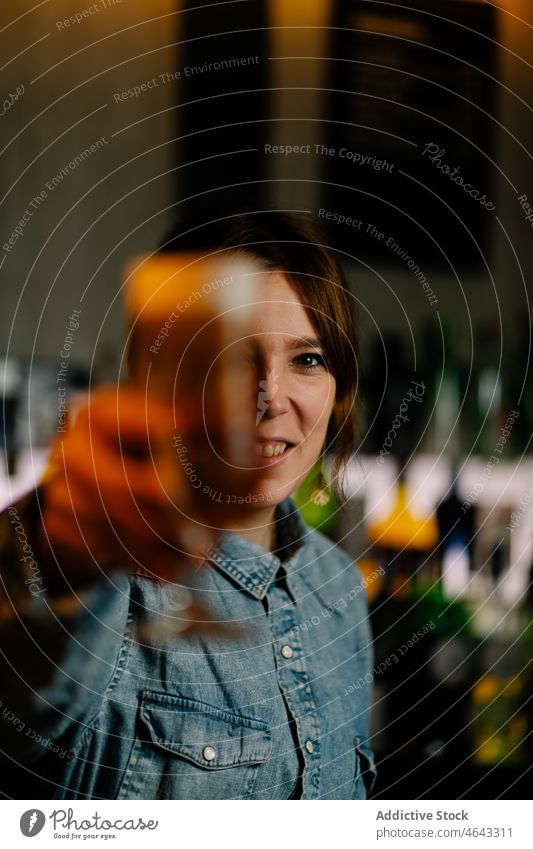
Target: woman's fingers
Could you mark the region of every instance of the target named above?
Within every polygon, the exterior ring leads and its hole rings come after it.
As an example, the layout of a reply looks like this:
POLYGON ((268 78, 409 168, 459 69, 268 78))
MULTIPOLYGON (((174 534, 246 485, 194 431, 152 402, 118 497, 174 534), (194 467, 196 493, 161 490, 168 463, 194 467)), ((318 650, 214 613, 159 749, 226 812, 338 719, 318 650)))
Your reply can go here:
POLYGON ((79 412, 73 425, 66 435, 57 440, 52 452, 51 469, 45 479, 43 517, 44 530, 51 545, 81 556, 87 568, 91 569, 90 560, 142 560, 142 567, 151 569, 157 574, 175 572, 179 563, 184 561, 183 550, 194 557, 213 541, 211 535, 192 515, 192 495, 190 486, 174 455, 171 439, 176 418, 167 405, 146 398, 135 390, 112 388, 93 393, 87 408, 79 412))

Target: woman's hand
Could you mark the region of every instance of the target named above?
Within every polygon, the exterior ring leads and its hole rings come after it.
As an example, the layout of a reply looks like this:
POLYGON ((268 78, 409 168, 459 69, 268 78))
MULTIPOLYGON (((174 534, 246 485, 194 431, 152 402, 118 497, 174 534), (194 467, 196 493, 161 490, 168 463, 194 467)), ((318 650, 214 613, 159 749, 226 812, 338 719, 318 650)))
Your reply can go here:
POLYGON ((194 498, 186 476, 175 455, 173 436, 174 431, 187 432, 186 423, 177 421, 171 407, 135 389, 112 387, 92 392, 87 406, 79 412, 65 434, 61 434, 54 443, 50 463, 41 487, 42 519, 39 549, 50 552, 70 582, 85 581, 92 575, 98 576, 100 568, 110 568, 121 565, 130 568, 142 568, 159 577, 174 578, 186 562, 189 566, 213 540, 212 534, 203 526, 198 516, 194 517, 194 498))

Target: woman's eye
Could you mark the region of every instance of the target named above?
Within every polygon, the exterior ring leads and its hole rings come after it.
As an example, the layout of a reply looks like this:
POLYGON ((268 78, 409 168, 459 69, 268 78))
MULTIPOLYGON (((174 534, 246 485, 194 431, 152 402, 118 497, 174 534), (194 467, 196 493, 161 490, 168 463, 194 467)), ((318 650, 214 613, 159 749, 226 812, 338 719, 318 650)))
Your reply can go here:
POLYGON ((307 371, 313 371, 320 368, 326 368, 326 362, 324 357, 318 354, 310 353, 302 354, 294 358, 293 363, 307 371))

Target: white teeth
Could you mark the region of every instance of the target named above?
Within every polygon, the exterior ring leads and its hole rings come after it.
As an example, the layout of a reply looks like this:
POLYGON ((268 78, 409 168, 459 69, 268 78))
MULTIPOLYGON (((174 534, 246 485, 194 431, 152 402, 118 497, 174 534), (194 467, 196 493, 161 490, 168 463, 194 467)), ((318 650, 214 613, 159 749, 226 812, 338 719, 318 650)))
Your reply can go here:
POLYGON ((286 448, 287 443, 266 443, 259 446, 260 448, 261 456, 269 458, 273 456, 278 456, 283 453, 286 448))

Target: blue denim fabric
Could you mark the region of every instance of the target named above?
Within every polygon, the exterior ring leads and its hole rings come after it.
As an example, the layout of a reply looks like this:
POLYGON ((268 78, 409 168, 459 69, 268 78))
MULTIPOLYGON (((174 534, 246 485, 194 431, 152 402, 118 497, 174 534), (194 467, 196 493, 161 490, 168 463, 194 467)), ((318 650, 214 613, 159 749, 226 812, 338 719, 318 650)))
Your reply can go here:
POLYGON ((323 535, 307 527, 289 498, 276 509, 277 544, 281 559, 235 533, 225 533, 197 575, 197 592, 214 617, 241 629, 231 641, 221 636, 185 634, 148 640, 138 626, 143 616, 157 614, 160 622, 173 615, 176 588, 140 574, 113 574, 110 581, 85 595, 83 615, 69 623, 68 649, 54 681, 36 698, 34 723, 66 751, 63 758, 35 744, 27 754, 34 771, 50 776, 49 794, 59 798, 182 799, 364 799, 376 776, 368 740, 370 686, 362 684, 373 664, 365 594, 359 573, 348 556, 323 535))

